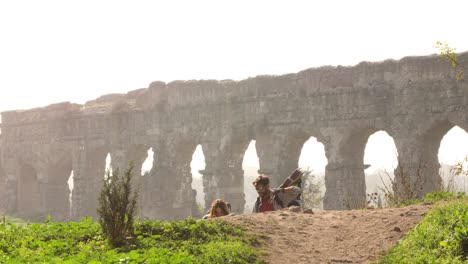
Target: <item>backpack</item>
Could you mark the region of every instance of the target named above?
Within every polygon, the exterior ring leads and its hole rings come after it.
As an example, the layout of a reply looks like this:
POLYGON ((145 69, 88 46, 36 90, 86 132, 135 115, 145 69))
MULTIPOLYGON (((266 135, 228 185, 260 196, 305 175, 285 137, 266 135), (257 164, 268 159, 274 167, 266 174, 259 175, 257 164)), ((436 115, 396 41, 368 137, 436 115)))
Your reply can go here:
MULTIPOLYGON (((302 207, 301 198, 301 194, 303 193, 300 193, 296 198, 296 199, 291 201, 287 206, 288 207, 293 206, 297 206, 302 207)), ((295 186, 301 189, 302 189, 302 174, 303 176, 302 172, 301 174, 294 182, 290 183, 289 187, 290 186, 295 186)))

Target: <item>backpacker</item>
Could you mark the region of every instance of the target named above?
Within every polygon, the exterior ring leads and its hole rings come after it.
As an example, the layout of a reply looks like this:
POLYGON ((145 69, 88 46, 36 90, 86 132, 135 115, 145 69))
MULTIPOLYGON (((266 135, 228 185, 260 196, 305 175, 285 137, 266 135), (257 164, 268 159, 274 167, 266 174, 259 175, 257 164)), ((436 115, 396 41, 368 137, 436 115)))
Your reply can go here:
MULTIPOLYGON (((303 172, 299 169, 295 169, 285 180, 278 188, 285 188, 291 186, 296 186, 300 188, 302 188, 302 178, 303 172)), ((301 194, 298 195, 295 200, 293 200, 286 205, 284 205, 282 200, 280 199, 278 195, 274 194, 273 198, 277 204, 278 204, 283 208, 293 206, 298 206, 302 207, 301 202, 301 194)), ((257 199, 254 205, 254 212, 258 212, 259 211, 260 203, 260 197, 257 197, 257 199)))

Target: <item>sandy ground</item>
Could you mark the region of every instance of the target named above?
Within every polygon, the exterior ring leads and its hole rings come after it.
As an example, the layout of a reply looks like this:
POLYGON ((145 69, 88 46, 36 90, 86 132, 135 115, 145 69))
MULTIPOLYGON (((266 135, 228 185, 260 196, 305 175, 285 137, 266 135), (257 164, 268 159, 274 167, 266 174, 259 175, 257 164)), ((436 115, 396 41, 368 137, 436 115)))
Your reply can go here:
POLYGON ((286 209, 281 211, 253 214, 240 215, 223 217, 224 221, 242 225, 261 238, 261 251, 265 253, 263 259, 268 263, 370 263, 378 259, 379 255, 405 236, 407 232, 415 227, 432 206, 431 204, 421 204, 400 208, 376 209, 341 211, 321 211, 310 214, 293 212, 286 209))

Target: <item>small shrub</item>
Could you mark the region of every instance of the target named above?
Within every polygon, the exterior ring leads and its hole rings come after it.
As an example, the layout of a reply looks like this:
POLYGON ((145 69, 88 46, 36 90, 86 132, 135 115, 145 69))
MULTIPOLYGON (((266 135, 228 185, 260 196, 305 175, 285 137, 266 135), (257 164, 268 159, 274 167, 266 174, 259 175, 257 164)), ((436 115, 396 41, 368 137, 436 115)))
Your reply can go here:
POLYGON ((455 72, 455 76, 458 81, 464 81, 465 77, 464 69, 464 65, 461 65, 459 62, 458 57, 456 53, 455 54, 456 50, 457 49, 449 47, 447 43, 445 42, 437 41, 434 47, 440 50, 440 56, 450 63, 455 72))
POLYGON ((397 206, 403 204, 405 204, 409 201, 415 200, 421 198, 422 194, 422 188, 425 182, 424 176, 424 166, 420 161, 417 168, 413 175, 400 165, 402 162, 399 158, 397 167, 395 170, 395 177, 392 178, 389 173, 385 171, 386 176, 391 183, 388 184, 383 180, 381 174, 380 176, 383 187, 379 187, 380 191, 384 193, 386 205, 389 206, 397 206))
POLYGON ((315 181, 316 175, 314 175, 310 169, 305 169, 302 178, 302 186, 303 190, 301 196, 304 208, 317 209, 322 209, 323 200, 322 189, 324 185, 322 181, 315 181))
POLYGON ((99 202, 97 211, 100 219, 99 220, 104 236, 108 238, 111 245, 115 247, 119 247, 124 245, 127 238, 133 237, 134 231, 134 219, 136 212, 138 195, 138 191, 132 192, 133 163, 129 167, 121 178, 119 174, 120 172, 118 168, 112 171, 112 177, 110 170, 106 170, 106 175, 104 179, 103 186, 98 200, 99 202))

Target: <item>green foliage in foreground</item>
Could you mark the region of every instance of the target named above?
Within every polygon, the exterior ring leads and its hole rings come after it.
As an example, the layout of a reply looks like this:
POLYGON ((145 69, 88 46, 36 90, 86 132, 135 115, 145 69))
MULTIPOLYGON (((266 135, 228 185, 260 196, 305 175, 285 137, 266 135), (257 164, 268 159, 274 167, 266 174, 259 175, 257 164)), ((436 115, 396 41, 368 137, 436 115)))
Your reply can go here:
POLYGON ((135 224, 135 237, 123 248, 112 248, 105 240, 99 224, 85 218, 82 222, 30 224, 21 226, 12 224, 0 225, 0 263, 261 263, 257 258, 256 252, 253 247, 257 243, 256 239, 242 230, 219 221, 198 221, 190 218, 182 221, 172 222, 146 221, 135 224))
POLYGON ((103 185, 98 200, 98 206, 97 210, 99 217, 99 222, 102 228, 103 235, 108 239, 110 244, 115 247, 122 247, 125 243, 126 237, 132 237, 134 234, 134 225, 138 196, 138 191, 134 191, 132 187, 133 169, 133 163, 130 163, 129 168, 120 176, 120 170, 117 168, 112 171, 112 176, 110 170, 106 170, 106 174, 103 181, 103 185))
POLYGON ((441 191, 442 192, 434 192, 426 194, 423 198, 419 199, 414 199, 406 201, 402 203, 398 203, 397 206, 398 207, 408 206, 409 205, 422 203, 426 202, 434 202, 446 200, 458 199, 462 198, 466 196, 465 193, 461 192, 457 193, 441 191))
POLYGON ((388 254, 381 259, 379 263, 385 264, 392 263, 468 263, 468 201, 465 197, 464 199, 455 200, 448 203, 439 205, 430 211, 421 223, 414 230, 410 231, 406 238, 400 244, 389 250, 388 254))

